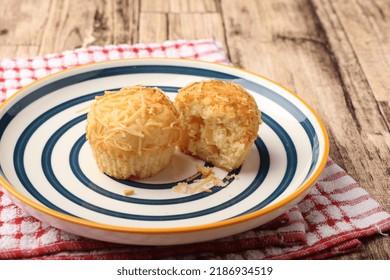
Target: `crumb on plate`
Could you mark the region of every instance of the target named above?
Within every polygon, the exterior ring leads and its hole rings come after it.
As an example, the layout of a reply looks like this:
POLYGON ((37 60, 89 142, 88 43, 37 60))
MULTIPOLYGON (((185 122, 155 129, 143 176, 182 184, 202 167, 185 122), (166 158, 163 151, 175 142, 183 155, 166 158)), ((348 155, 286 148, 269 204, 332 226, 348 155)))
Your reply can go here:
POLYGON ((125 189, 124 191, 123 189, 123 194, 127 196, 129 196, 135 194, 135 193, 134 189, 125 189))

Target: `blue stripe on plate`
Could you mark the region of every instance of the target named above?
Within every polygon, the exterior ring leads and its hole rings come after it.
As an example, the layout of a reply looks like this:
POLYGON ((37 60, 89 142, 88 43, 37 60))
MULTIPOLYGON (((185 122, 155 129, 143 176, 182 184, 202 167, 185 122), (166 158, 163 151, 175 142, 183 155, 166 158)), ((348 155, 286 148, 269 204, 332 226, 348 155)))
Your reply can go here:
POLYGON ((150 73, 169 74, 192 75, 208 78, 225 79, 235 79, 238 77, 217 71, 191 67, 164 65, 138 65, 136 66, 129 66, 115 67, 91 71, 78 74, 54 81, 35 90, 28 94, 18 101, 1 117, 0 126, 0 139, 6 127, 13 118, 21 111, 36 100, 44 96, 62 88, 79 83, 95 79, 113 76, 131 74, 150 73))
MULTIPOLYGON (((99 213, 115 217, 128 219, 148 221, 163 221, 183 219, 193 218, 223 210, 237 203, 247 197, 257 189, 261 185, 261 181, 266 177, 266 172, 259 172, 252 184, 244 191, 234 198, 219 205, 199 211, 182 214, 158 216, 160 215, 141 215, 125 213, 106 209, 88 202, 77 197, 66 189, 56 177, 51 164, 51 158, 52 151, 59 138, 66 133, 66 131, 82 120, 86 116, 82 115, 70 121, 59 129, 51 136, 46 144, 42 154, 42 161, 41 159, 42 168, 46 177, 52 186, 63 196, 74 203, 89 210, 99 213)), ((264 165, 266 169, 269 164, 269 157, 266 156, 264 165)), ((264 146, 264 144, 260 144, 260 146, 264 146)))
MULTIPOLYGON (((239 216, 247 214, 258 210, 266 206, 273 201, 282 194, 291 182, 296 172, 297 164, 297 154, 295 146, 290 136, 286 133, 277 133, 284 146, 286 151, 287 159, 287 165, 286 172, 281 182, 277 188, 264 200, 257 205, 240 214, 239 216)), ((268 125, 275 131, 283 131, 283 128, 275 121, 264 113, 262 117, 264 121, 268 125)))
POLYGON ((175 66, 167 65, 139 65, 133 66, 116 67, 98 70, 82 73, 61 79, 57 80, 34 91, 28 94, 11 107, 4 115, 1 119, 0 126, 0 139, 6 127, 13 118, 17 114, 27 106, 36 100, 61 88, 82 82, 111 76, 128 74, 149 73, 192 75, 209 78, 213 78, 225 80, 230 80, 238 83, 259 94, 263 95, 278 104, 282 104, 301 124, 307 133, 312 144, 315 140, 312 136, 316 134, 313 126, 303 113, 292 103, 282 96, 277 94, 263 86, 236 76, 216 71, 192 67, 175 66))
MULTIPOLYGON (((89 210, 99 213, 119 218, 147 221, 165 221, 194 218, 214 213, 215 212, 223 210, 241 201, 252 194, 256 190, 260 187, 262 182, 266 177, 269 166, 269 156, 265 146, 259 137, 257 140, 257 144, 260 148, 259 153, 263 155, 261 167, 252 183, 242 192, 237 196, 216 206, 205 209, 199 211, 173 215, 166 215, 162 216, 158 215, 142 215, 125 213, 106 209, 88 202, 77 197, 66 189, 58 180, 55 176, 54 171, 51 165, 51 153, 55 144, 64 133, 76 123, 80 121, 79 119, 75 119, 66 124, 54 133, 45 146, 42 156, 42 167, 47 179, 54 188, 63 196, 74 203, 89 210)), ((155 201, 151 201, 148 205, 161 205, 155 201)), ((180 200, 184 201, 183 197, 176 203, 180 203, 180 200)))
POLYGON ((18 113, 27 106, 39 98, 63 87, 90 80, 106 77, 127 74, 152 73, 179 74, 184 75, 194 75, 209 78, 213 78, 233 81, 257 93, 266 97, 285 108, 292 114, 305 130, 311 143, 313 154, 311 166, 305 179, 311 174, 318 161, 319 151, 319 142, 313 126, 303 113, 292 103, 284 97, 275 93, 271 90, 263 86, 236 76, 212 70, 192 67, 165 65, 139 65, 135 66, 131 66, 115 67, 91 71, 75 75, 61 79, 44 86, 39 89, 32 92, 20 100, 9 109, 1 119, 0 124, 0 139, 6 127, 13 118, 18 113))
MULTIPOLYGON (((42 156, 42 164, 43 170, 48 180, 53 187, 66 198, 81 206, 107 215, 109 214, 113 214, 113 212, 106 209, 100 208, 78 198, 68 191, 57 179, 54 174, 51 164, 52 152, 55 145, 60 138, 71 128, 75 125, 86 119, 86 114, 84 114, 70 121, 55 131, 46 144, 42 156)), ((267 174, 269 166, 269 156, 265 146, 260 139, 257 139, 256 144, 259 150, 260 156, 262 159, 262 164, 257 177, 257 183, 260 184, 267 174)), ((82 102, 86 101, 86 97, 82 98, 78 98, 76 100, 70 100, 60 105, 48 111, 43 115, 39 117, 33 122, 43 123, 46 121, 41 118, 49 119, 60 111, 64 111, 71 106, 74 106, 77 101, 82 102), (61 110, 58 109, 59 106, 63 106, 61 110)), ((111 193, 110 196, 115 195, 122 200, 140 203, 144 203, 152 205, 159 204, 167 204, 171 202, 178 203, 183 203, 187 199, 176 199, 172 201, 163 201, 147 200, 143 201, 139 199, 132 201, 134 198, 121 196, 111 193)), ((252 184, 241 196, 241 200, 244 199, 256 190, 260 186, 256 184, 252 184)), ((110 193, 101 188, 99 193, 106 195, 110 193)), ((77 142, 85 142, 85 136, 83 135, 77 142)), ((197 195, 188 197, 189 200, 198 199, 197 195)), ((231 200, 224 203, 225 207, 231 205, 231 200)), ((126 213, 117 213, 116 211, 115 216, 118 217, 126 213)), ((88 94, 89 98, 91 98, 96 94, 88 94)), ((268 122, 269 117, 265 115, 266 122, 268 122)), ((278 130, 282 131, 286 134, 280 126, 278 130)), ((202 211, 206 214, 212 213, 211 212, 202 211)), ((209 195, 207 192, 200 196, 209 195)), ((76 152, 71 157, 76 157, 76 152)), ((145 215, 141 217, 145 220, 145 215)), ((223 207, 220 204, 218 208, 223 207)))
MULTIPOLYGON (((236 197, 219 205, 199 211, 190 213, 166 216, 152 216, 128 214, 109 210, 102 208, 80 199, 66 189, 58 180, 55 175, 51 165, 51 156, 53 148, 62 135, 73 126, 83 120, 87 116, 83 115, 66 124, 56 131, 50 138, 45 146, 42 157, 42 165, 45 175, 52 186, 60 193, 69 200, 79 205, 88 209, 99 213, 116 217, 127 218, 139 220, 168 220, 198 217, 202 215, 210 214, 214 212, 223 210, 241 201, 251 195, 257 189, 261 186, 262 181, 266 178, 269 165, 269 156, 264 145, 258 137, 257 142, 260 147, 259 152, 262 159, 261 167, 256 177, 250 186, 236 197), (264 173, 260 171, 265 169, 264 173)), ((269 203, 281 193, 282 193, 291 181, 296 169, 296 157, 288 156, 288 165, 286 174, 278 187, 274 192, 272 197, 267 199, 269 203)), ((165 205, 169 204, 170 200, 142 200, 129 197, 124 197, 116 195, 122 200, 126 199, 131 202, 136 203, 145 203, 151 205, 165 205)), ((282 141, 289 138, 286 132, 265 114, 265 121, 272 125, 276 124, 275 129, 277 134, 284 134, 281 138, 282 141)), ((288 142, 289 148, 285 144, 285 149, 296 150, 290 139, 288 142)), ((106 196, 109 192, 101 188, 99 193, 106 196)), ((183 203, 186 199, 175 199, 173 203, 183 203)), ((296 152, 289 154, 296 155, 296 152)), ((110 198, 115 194, 111 193, 110 198)))
MULTIPOLYGON (((245 88, 255 92, 271 100, 280 105, 292 114, 300 124, 303 128, 308 136, 312 149, 313 155, 311 164, 308 173, 303 181, 305 181, 311 174, 314 168, 318 161, 319 155, 319 142, 318 137, 314 128, 312 124, 304 114, 295 105, 290 102, 284 97, 280 95, 276 94, 271 90, 261 85, 254 83, 254 82, 237 77, 237 79, 232 80, 236 83, 239 84, 245 88)), ((227 79, 225 80, 232 81, 231 79, 227 79)))
MULTIPOLYGON (((62 112, 63 108, 63 104, 61 104, 45 112, 39 117, 32 122, 21 134, 17 141, 14 152, 14 156, 13 156, 15 171, 19 179, 28 192, 35 198, 43 204, 48 207, 54 210, 74 216, 74 215, 64 210, 53 204, 38 192, 29 179, 25 171, 24 164, 24 156, 26 147, 29 140, 36 130, 45 122, 52 116, 62 112)), ((69 106, 73 106, 78 104, 84 101, 92 99, 90 96, 81 96, 83 97, 76 98, 69 101, 65 102, 69 106)))
MULTIPOLYGON (((110 76, 117 75, 137 73, 161 73, 184 74, 201 76, 211 78, 216 78, 234 80, 243 80, 238 77, 215 71, 195 68, 191 67, 155 65, 134 66, 118 67, 93 71, 79 74, 77 75, 59 80, 30 93, 14 104, 4 115, 0 121, 0 139, 5 129, 14 117, 17 114, 24 108, 37 99, 56 90, 56 89, 83 81, 110 76)), ((281 105, 292 113, 292 114, 301 124, 305 130, 313 146, 314 151, 317 155, 314 159, 312 165, 312 170, 318 159, 318 148, 318 140, 314 128, 310 122, 298 108, 292 103, 286 99, 261 86, 249 81, 246 81, 256 86, 255 92, 264 95, 263 89, 270 92, 266 94, 268 98, 281 105), (263 90, 258 90, 262 88, 263 90)), ((19 144, 24 141, 22 135, 18 141, 19 144)), ((18 158, 18 154, 15 150, 14 159, 18 158)), ((59 210, 57 206, 53 209, 59 210)), ((86 96, 82 96, 81 98, 86 98, 86 96)), ((24 133, 30 133, 25 131, 24 133)))
POLYGON ((44 121, 42 120, 35 122, 33 122, 21 135, 18 140, 16 146, 17 147, 14 151, 14 155, 13 157, 15 170, 17 174, 19 179, 28 192, 36 199, 46 206, 54 210, 70 215, 75 216, 60 208, 52 203, 39 193, 35 188, 29 179, 25 171, 24 164, 24 154, 27 143, 31 136, 35 131, 44 121))
MULTIPOLYGON (((62 135, 69 129, 78 123, 86 119, 86 113, 70 121, 57 130, 51 137, 46 144, 42 156, 42 167, 47 178, 54 188, 66 198, 81 206, 100 213, 117 217, 126 217, 134 219, 149 220, 163 220, 160 216, 155 216, 133 215, 112 211, 96 206, 78 198, 68 191, 57 179, 51 166, 51 154, 55 144, 62 135)), ((227 207, 236 203, 247 197, 257 189, 266 176, 268 172, 259 172, 252 184, 243 192, 235 198, 220 205, 194 213, 189 213, 178 215, 165 216, 164 220, 167 219, 179 219, 184 217, 196 217, 201 214, 205 215, 213 212, 222 210, 227 207)), ((31 135, 37 128, 35 123, 41 124, 52 117, 56 114, 80 102, 84 102, 89 98, 93 98, 94 94, 89 95, 70 100, 49 110, 35 120, 26 130, 31 131, 31 135)), ((281 138, 286 150, 296 150, 292 141, 283 141, 283 139, 289 139, 289 137, 282 127, 280 126, 268 116, 265 113, 263 116, 265 121, 277 134, 281 138)), ((273 194, 275 195, 281 193, 287 187, 291 180, 296 169, 296 156, 292 161, 288 160, 289 167, 287 169, 287 174, 291 172, 292 176, 285 175, 284 179, 273 194)), ((265 148, 265 152, 261 153, 262 163, 261 168, 266 167, 267 171, 269 167, 269 156, 263 143, 258 138, 257 142, 260 147, 259 152, 265 148)), ((26 171, 18 169, 18 174, 22 174, 26 171)), ((20 150, 17 144, 16 150, 20 150)), ((34 188, 33 192, 38 192, 34 188)), ((40 202, 45 204, 43 201, 40 202)))
MULTIPOLYGON (((211 193, 203 192, 196 194, 190 196, 172 199, 143 199, 132 197, 123 196, 109 191, 98 185, 89 179, 82 171, 78 159, 81 148, 86 142, 85 136, 81 136, 76 142, 71 151, 69 158, 71 168, 75 176, 81 183, 95 192, 115 200, 129 202, 137 204, 164 205, 182 203, 193 201, 212 195, 223 189, 220 187, 211 187, 211 193)), ((191 181, 182 180, 175 182, 163 184, 147 184, 138 182, 122 180, 118 180, 112 177, 111 179, 128 186, 132 187, 148 189, 171 189, 180 182, 187 181, 185 182, 191 183, 191 181)), ((262 143, 260 141, 256 141, 255 143, 261 157, 267 157, 268 152, 265 146, 261 147, 262 143)), ((235 180, 233 175, 239 175, 241 167, 240 167, 226 175, 233 177, 229 180, 225 178, 222 180, 228 185, 235 180)), ((257 172, 263 173, 266 175, 268 171, 264 166, 257 172)), ((201 175, 191 180, 200 179, 201 175)))

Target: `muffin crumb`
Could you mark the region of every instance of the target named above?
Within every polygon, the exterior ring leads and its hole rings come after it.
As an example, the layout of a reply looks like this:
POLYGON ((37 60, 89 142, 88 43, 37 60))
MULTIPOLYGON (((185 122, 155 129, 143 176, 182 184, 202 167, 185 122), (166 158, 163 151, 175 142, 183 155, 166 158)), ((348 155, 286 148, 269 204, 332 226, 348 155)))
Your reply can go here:
POLYGON ((123 189, 123 194, 126 196, 130 196, 134 194, 135 194, 135 190, 133 189, 125 189, 124 191, 123 189))

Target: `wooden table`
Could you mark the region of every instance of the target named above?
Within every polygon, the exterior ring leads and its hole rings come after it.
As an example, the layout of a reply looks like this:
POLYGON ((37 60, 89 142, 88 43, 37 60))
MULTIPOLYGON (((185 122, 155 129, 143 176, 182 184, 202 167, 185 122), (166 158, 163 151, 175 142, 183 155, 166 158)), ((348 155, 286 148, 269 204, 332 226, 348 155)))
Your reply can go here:
MULTIPOLYGON (((390 210, 390 0, 256 0, 126 0, 108 1, 90 0, 86 1, 74 0, 0 0, 0 59, 41 55, 84 46, 144 42, 158 42, 170 39, 193 39, 214 38, 222 42, 228 57, 234 65, 261 74, 281 84, 302 96, 318 113, 327 127, 331 143, 330 156, 369 192, 386 210, 390 210)), ((390 259, 390 237, 373 237, 365 241, 362 249, 358 252, 338 257, 342 259, 390 259)))

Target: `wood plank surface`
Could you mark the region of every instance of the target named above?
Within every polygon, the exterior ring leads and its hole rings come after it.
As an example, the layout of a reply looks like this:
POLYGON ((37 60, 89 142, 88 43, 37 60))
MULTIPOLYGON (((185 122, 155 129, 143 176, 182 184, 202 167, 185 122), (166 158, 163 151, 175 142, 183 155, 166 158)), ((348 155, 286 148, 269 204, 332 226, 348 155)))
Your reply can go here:
MULTIPOLYGON (((330 156, 367 190, 386 210, 390 210, 390 1, 386 0, 334 0, 202 0, 198 1, 184 0, 118 0, 114 1, 94 0, 81 1, 77 0, 16 0, 12 1, 0 0, 0 58, 27 57, 94 45, 145 43, 160 42, 165 40, 213 38, 221 42, 231 62, 235 65, 268 77, 302 96, 317 112, 323 120, 328 130, 331 144, 330 156)), ((364 241, 362 249, 357 252, 338 257, 338 259, 390 259, 390 238, 373 237, 364 241)))
POLYGON ((168 39, 168 16, 166 13, 144 12, 140 14, 140 23, 139 28, 143 31, 139 33, 139 42, 146 43, 162 42, 168 39))
POLYGON ((212 38, 224 43, 224 32, 221 15, 217 13, 173 13, 168 15, 169 23, 169 38, 174 40, 181 39, 185 38, 190 40, 195 39, 199 39, 212 38), (192 28, 196 26, 201 28, 192 28))

